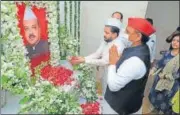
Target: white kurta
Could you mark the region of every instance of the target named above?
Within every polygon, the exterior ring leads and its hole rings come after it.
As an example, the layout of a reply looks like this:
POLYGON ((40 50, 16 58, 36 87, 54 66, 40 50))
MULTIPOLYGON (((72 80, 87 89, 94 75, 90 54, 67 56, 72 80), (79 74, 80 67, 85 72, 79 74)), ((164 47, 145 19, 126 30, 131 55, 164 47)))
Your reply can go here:
POLYGON ((125 29, 123 27, 119 35, 119 37, 123 42, 125 45, 125 47, 130 47, 132 43, 128 40, 128 36, 125 32, 125 29))
POLYGON ((156 53, 156 35, 154 34, 153 33, 150 37, 149 41, 146 43, 148 46, 150 51, 150 55, 151 63, 154 61, 156 53))
MULTIPOLYGON (((136 80, 142 78, 145 74, 147 70, 146 71, 146 67, 143 61, 139 58, 135 56, 132 57, 124 61, 120 66, 117 71, 116 73, 116 65, 110 65, 108 68, 108 75, 107 82, 108 86, 111 91, 115 92, 121 89, 126 85, 133 80, 136 80)), ((109 114, 109 111, 114 111, 113 113, 115 112, 112 108, 111 109, 107 102, 105 102, 103 109, 103 114, 109 114)))
POLYGON ((113 44, 117 46, 118 53, 122 53, 123 49, 124 51, 125 46, 121 39, 122 38, 117 38, 111 42, 107 43, 104 41, 102 42, 100 46, 95 53, 94 53, 90 55, 85 57, 85 63, 90 64, 96 65, 99 66, 104 66, 108 64, 109 64, 109 50, 112 46, 113 44))
POLYGON ((92 64, 98 66, 103 66, 103 70, 101 71, 104 71, 101 76, 102 76, 104 77, 99 79, 102 79, 102 91, 104 95, 107 84, 107 66, 109 63, 109 49, 111 48, 113 44, 117 46, 117 49, 119 54, 122 53, 125 47, 124 43, 122 42, 121 38, 117 38, 111 42, 107 43, 104 41, 102 42, 100 46, 95 53, 92 54, 86 57, 85 58, 85 63, 90 64, 92 64))

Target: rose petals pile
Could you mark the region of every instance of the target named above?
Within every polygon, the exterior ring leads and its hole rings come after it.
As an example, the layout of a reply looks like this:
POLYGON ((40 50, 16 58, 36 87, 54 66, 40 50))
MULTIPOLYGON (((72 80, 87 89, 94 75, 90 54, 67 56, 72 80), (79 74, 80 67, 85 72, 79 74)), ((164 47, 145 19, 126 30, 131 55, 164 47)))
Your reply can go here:
POLYGON ((81 108, 83 109, 83 114, 87 115, 88 114, 100 114, 100 106, 99 102, 94 102, 96 103, 91 103, 81 104, 81 108))
POLYGON ((72 81, 73 81, 75 80, 71 77, 73 73, 74 72, 70 70, 60 66, 54 67, 53 67, 49 65, 47 66, 46 66, 42 69, 41 70, 41 74, 42 78, 43 78, 51 82, 56 86, 57 86, 66 85, 64 84, 70 85, 72 81))

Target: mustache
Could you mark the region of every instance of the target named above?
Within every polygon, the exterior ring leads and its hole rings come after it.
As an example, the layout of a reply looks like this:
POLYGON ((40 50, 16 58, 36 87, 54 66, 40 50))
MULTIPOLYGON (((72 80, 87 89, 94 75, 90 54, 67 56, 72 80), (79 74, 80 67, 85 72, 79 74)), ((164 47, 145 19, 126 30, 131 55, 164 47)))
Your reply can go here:
POLYGON ((31 39, 36 37, 34 34, 30 34, 29 37, 31 39))

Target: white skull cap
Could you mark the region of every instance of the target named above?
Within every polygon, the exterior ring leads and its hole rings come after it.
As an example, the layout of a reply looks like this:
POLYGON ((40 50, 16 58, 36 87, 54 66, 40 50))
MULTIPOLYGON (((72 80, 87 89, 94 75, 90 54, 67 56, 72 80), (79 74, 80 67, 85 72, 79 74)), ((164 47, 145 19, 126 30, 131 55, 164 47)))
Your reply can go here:
POLYGON ((24 15, 24 20, 37 19, 37 18, 32 10, 28 7, 26 7, 24 15))

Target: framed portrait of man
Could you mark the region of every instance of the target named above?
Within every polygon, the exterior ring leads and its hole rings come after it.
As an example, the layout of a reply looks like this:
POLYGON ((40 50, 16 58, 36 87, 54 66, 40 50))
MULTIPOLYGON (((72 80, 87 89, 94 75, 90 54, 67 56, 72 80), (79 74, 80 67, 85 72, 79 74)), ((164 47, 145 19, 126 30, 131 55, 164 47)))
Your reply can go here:
POLYGON ((34 68, 36 67, 43 62, 46 62, 50 60, 50 52, 48 38, 48 21, 46 17, 46 9, 44 8, 38 8, 35 6, 28 6, 23 3, 24 4, 17 4, 18 11, 17 14, 18 22, 19 20, 18 26, 20 29, 20 33, 22 37, 24 45, 27 51, 27 54, 25 54, 29 59, 32 72, 34 75, 34 68))

